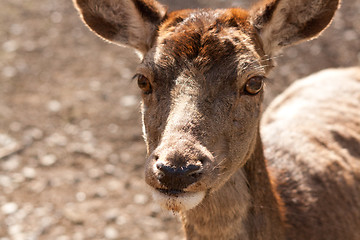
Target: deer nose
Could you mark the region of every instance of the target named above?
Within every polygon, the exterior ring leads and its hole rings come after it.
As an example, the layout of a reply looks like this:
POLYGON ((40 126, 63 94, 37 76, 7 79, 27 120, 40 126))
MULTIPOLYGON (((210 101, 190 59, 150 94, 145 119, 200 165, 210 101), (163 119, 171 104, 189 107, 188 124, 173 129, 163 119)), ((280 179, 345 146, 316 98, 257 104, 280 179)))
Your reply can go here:
POLYGON ((179 167, 167 165, 162 162, 156 163, 156 168, 158 169, 157 178, 161 184, 170 190, 176 190, 180 191, 196 181, 198 181, 201 176, 202 172, 202 166, 193 164, 188 165, 179 167))

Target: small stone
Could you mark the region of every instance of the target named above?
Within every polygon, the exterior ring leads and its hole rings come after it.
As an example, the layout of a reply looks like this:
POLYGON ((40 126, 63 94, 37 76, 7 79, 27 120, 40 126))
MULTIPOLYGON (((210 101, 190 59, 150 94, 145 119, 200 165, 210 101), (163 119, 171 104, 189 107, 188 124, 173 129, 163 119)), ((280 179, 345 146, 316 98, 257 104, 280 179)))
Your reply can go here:
POLYGON ((107 196, 108 194, 108 192, 105 188, 101 187, 97 189, 96 190, 93 196, 97 198, 103 198, 107 196))
POLYGON ((11 144, 15 143, 16 141, 7 135, 3 134, 0 133, 0 147, 4 147, 11 144))
MULTIPOLYGON (((23 34, 24 26, 20 24, 14 23, 15 24, 11 24, 10 29, 10 33, 14 35, 20 35, 22 32, 23 34)), ((1 238, 0 240, 2 240, 1 238)))
POLYGON ((63 235, 64 236, 59 236, 55 239, 58 240, 70 240, 70 237, 63 235))
POLYGON ((96 150, 96 149, 93 144, 89 143, 85 143, 87 144, 84 144, 80 147, 82 147, 81 152, 85 154, 87 154, 91 156, 94 154, 95 154, 96 150))
POLYGON ((50 16, 52 22, 55 23, 60 23, 62 21, 62 17, 63 18, 61 13, 56 11, 57 12, 53 12, 50 16))
POLYGON ((2 167, 5 171, 13 171, 17 169, 19 167, 20 163, 20 157, 18 156, 14 156, 12 157, 6 161, 3 162, 2 167))
POLYGON ((309 50, 310 50, 310 53, 314 56, 318 56, 322 50, 322 47, 320 45, 316 44, 315 44, 311 46, 309 50))
POLYGON ((61 178, 51 178, 53 179, 49 179, 48 184, 50 187, 59 187, 63 185, 64 185, 64 183, 61 178))
POLYGON ((98 179, 103 175, 103 171, 97 168, 91 168, 88 172, 88 176, 93 179, 98 179))
POLYGON ((21 148, 17 141, 11 138, 10 136, 3 134, 0 133, 0 159, 10 156, 15 153, 21 148))
POLYGON ((21 233, 23 229, 21 225, 17 224, 11 226, 9 226, 8 230, 9 234, 13 237, 20 234, 21 233))
POLYGON ((2 75, 7 78, 11 78, 15 76, 17 73, 16 68, 15 68, 11 66, 7 66, 3 68, 2 71, 2 75))
POLYGON ((148 196, 143 194, 136 194, 134 197, 134 201, 137 205, 138 204, 144 205, 148 200, 148 196))
POLYGON ((109 132, 114 134, 118 132, 119 128, 119 126, 115 124, 109 124, 108 126, 108 130, 109 132))
POLYGON ((115 166, 111 164, 106 164, 104 168, 105 172, 106 173, 110 175, 114 174, 115 170, 115 166))
POLYGON ((70 221, 75 224, 83 224, 85 220, 85 216, 76 210, 74 207, 70 206, 66 206, 63 212, 64 217, 70 221))
POLYGON ((23 176, 27 179, 34 179, 36 176, 36 170, 33 168, 28 167, 24 167, 22 171, 23 176))
POLYGON ((15 216, 18 221, 19 223, 20 221, 18 220, 23 220, 28 216, 28 212, 26 211, 27 210, 22 208, 20 209, 16 212, 16 216, 15 216))
POLYGON ((86 235, 87 239, 93 239, 95 238, 97 234, 97 230, 94 228, 89 228, 87 229, 86 230, 86 235))
POLYGON ((64 128, 64 130, 67 134, 74 135, 78 135, 79 131, 79 127, 75 125, 71 124, 67 124, 64 128))
POLYGON ((28 40, 24 41, 22 45, 23 45, 23 47, 25 50, 26 51, 30 52, 35 50, 37 46, 36 42, 31 40, 28 40))
POLYGON ((20 61, 16 61, 15 66, 18 71, 22 73, 27 72, 29 70, 29 66, 27 62, 23 60, 18 60, 20 61))
POLYGON ((13 52, 17 50, 18 48, 18 44, 16 40, 11 40, 4 42, 2 46, 3 50, 6 52, 13 52))
POLYGON ((81 128, 86 129, 90 128, 91 124, 91 121, 88 119, 83 119, 79 124, 81 128))
POLYGON ((25 177, 21 174, 19 173, 15 173, 11 175, 12 181, 15 183, 21 183, 25 181, 25 177))
POLYGON ((19 132, 20 131, 22 127, 21 123, 17 122, 14 122, 10 123, 9 127, 11 131, 15 132, 19 132))
POLYGON ((6 215, 12 214, 16 212, 18 210, 18 206, 17 204, 13 202, 11 202, 4 204, 1 208, 2 212, 6 215))
POLYGON ((347 30, 346 32, 345 30, 344 36, 346 40, 346 41, 350 41, 358 39, 356 31, 352 30, 347 30))
POLYGON ((12 184, 13 184, 10 177, 9 176, 1 175, 0 176, 0 186, 8 188, 12 188, 12 184))
POLYGON ((80 192, 76 193, 76 199, 78 202, 82 202, 86 200, 86 194, 83 192, 80 192))
POLYGON ((120 215, 122 216, 118 216, 116 220, 116 224, 121 226, 126 224, 128 222, 128 218, 126 216, 120 215))
POLYGON ((48 216, 49 216, 50 212, 52 211, 54 207, 53 204, 49 203, 43 203, 42 206, 39 206, 34 209, 34 215, 42 218, 48 216))
POLYGON ((120 102, 120 104, 124 107, 132 107, 140 103, 139 102, 139 101, 137 96, 135 95, 129 95, 121 97, 120 102))
POLYGON ((86 142, 90 142, 93 138, 93 133, 90 131, 82 131, 80 134, 81 139, 86 142))
POLYGON ((53 236, 62 236, 60 235, 66 234, 67 230, 65 226, 59 225, 55 225, 57 226, 54 226, 52 230, 53 236))
POLYGON ((105 212, 104 216, 106 220, 106 221, 111 222, 116 221, 117 217, 121 214, 120 213, 119 209, 115 208, 111 209, 109 209, 109 210, 105 212))
POLYGON ((31 138, 35 140, 39 140, 43 138, 43 132, 42 130, 37 128, 34 128, 30 130, 25 133, 31 138))
POLYGON ((61 110, 61 106, 62 107, 60 102, 56 100, 53 100, 49 101, 47 106, 48 110, 50 110, 52 112, 59 112, 61 110))
POLYGON ((46 139, 46 143, 50 146, 54 147, 55 146, 59 146, 63 147, 67 145, 68 141, 66 136, 63 135, 58 133, 55 133, 53 134, 47 138, 46 139))
POLYGON ((12 235, 12 240, 26 240, 31 239, 29 240, 34 240, 34 238, 31 238, 27 237, 25 233, 19 233, 17 234, 13 236, 12 235))
POLYGON ((108 185, 106 186, 109 191, 120 191, 118 190, 123 188, 123 183, 119 181, 115 180, 111 180, 106 183, 108 185))
POLYGON ((110 163, 115 164, 115 165, 119 163, 120 159, 119 155, 115 153, 112 153, 108 158, 110 163))
POLYGON ((169 239, 169 237, 166 232, 156 232, 158 233, 153 233, 152 238, 153 239, 161 240, 165 240, 169 239))
POLYGON ((33 185, 30 185, 30 189, 34 192, 36 193, 40 193, 44 191, 46 189, 47 183, 45 180, 38 180, 40 181, 36 181, 31 184, 33 185))
POLYGON ((101 82, 99 81, 93 80, 95 81, 91 81, 90 84, 90 89, 93 91, 99 91, 101 88, 101 82))
POLYGON ((57 159, 55 155, 51 154, 50 154, 43 156, 40 160, 41 165, 46 166, 51 166, 56 163, 57 159))
POLYGON ((121 152, 120 155, 120 161, 123 163, 129 163, 132 159, 132 155, 128 152, 121 152))
POLYGON ((14 190, 18 188, 20 186, 12 184, 10 187, 6 188, 3 189, 4 194, 8 195, 13 194, 14 190))
POLYGON ((42 217, 39 226, 40 224, 40 229, 39 229, 41 233, 44 233, 57 223, 57 222, 53 217, 49 216, 46 216, 42 217))
POLYGON ((106 227, 104 233, 105 238, 108 239, 117 239, 119 238, 119 234, 117 230, 113 227, 106 227))
POLYGON ((85 237, 83 233, 82 232, 78 232, 73 235, 73 240, 81 240, 85 239, 85 237))

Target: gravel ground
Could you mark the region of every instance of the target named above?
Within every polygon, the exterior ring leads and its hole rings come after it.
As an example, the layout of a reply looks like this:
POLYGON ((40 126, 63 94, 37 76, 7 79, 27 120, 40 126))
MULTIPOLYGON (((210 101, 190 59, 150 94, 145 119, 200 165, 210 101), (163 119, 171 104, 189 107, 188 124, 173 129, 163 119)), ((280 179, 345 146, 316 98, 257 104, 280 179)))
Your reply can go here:
MULTIPOLYGON (((162 210, 152 201, 143 179, 143 168, 145 148, 141 135, 139 104, 140 99, 136 85, 130 80, 139 61, 132 51, 103 42, 87 30, 81 22, 70 1, 36 0, 2 0, 0 15, 0 240, 38 240, 127 239, 182 239, 181 226, 176 216, 162 210)), ((266 105, 294 80, 324 68, 360 65, 360 0, 345 0, 332 25, 319 39, 287 50, 278 58, 278 68, 271 75, 272 80, 267 90, 266 105)), ((190 1, 169 1, 161 1, 170 5, 171 9, 191 7, 209 7, 250 6, 250 1, 190 1)))

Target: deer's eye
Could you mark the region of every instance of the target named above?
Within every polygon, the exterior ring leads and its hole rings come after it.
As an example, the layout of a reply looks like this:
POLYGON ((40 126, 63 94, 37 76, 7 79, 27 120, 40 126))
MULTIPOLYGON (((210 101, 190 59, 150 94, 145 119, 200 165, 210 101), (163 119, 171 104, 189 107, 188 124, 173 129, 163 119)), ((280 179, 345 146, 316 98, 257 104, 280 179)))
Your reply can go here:
POLYGON ((262 90, 264 83, 264 77, 260 76, 257 76, 250 78, 247 82, 245 86, 245 90, 250 94, 254 95, 258 93, 262 90))
POLYGON ((136 77, 134 78, 137 78, 138 87, 141 89, 144 94, 150 94, 152 91, 151 83, 150 83, 149 79, 144 76, 145 75, 138 74, 134 76, 136 77))

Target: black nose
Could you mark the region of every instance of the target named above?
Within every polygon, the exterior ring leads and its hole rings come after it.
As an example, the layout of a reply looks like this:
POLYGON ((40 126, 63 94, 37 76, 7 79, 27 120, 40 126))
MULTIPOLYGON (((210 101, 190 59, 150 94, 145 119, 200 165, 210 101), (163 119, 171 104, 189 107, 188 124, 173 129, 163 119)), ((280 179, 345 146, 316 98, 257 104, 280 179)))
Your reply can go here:
POLYGON ((166 165, 162 162, 158 162, 155 167, 159 170, 157 174, 157 177, 160 183, 166 187, 167 189, 176 190, 181 190, 185 188, 191 184, 197 181, 198 181, 201 176, 202 171, 201 166, 197 165, 190 165, 178 167, 170 166, 166 165))

